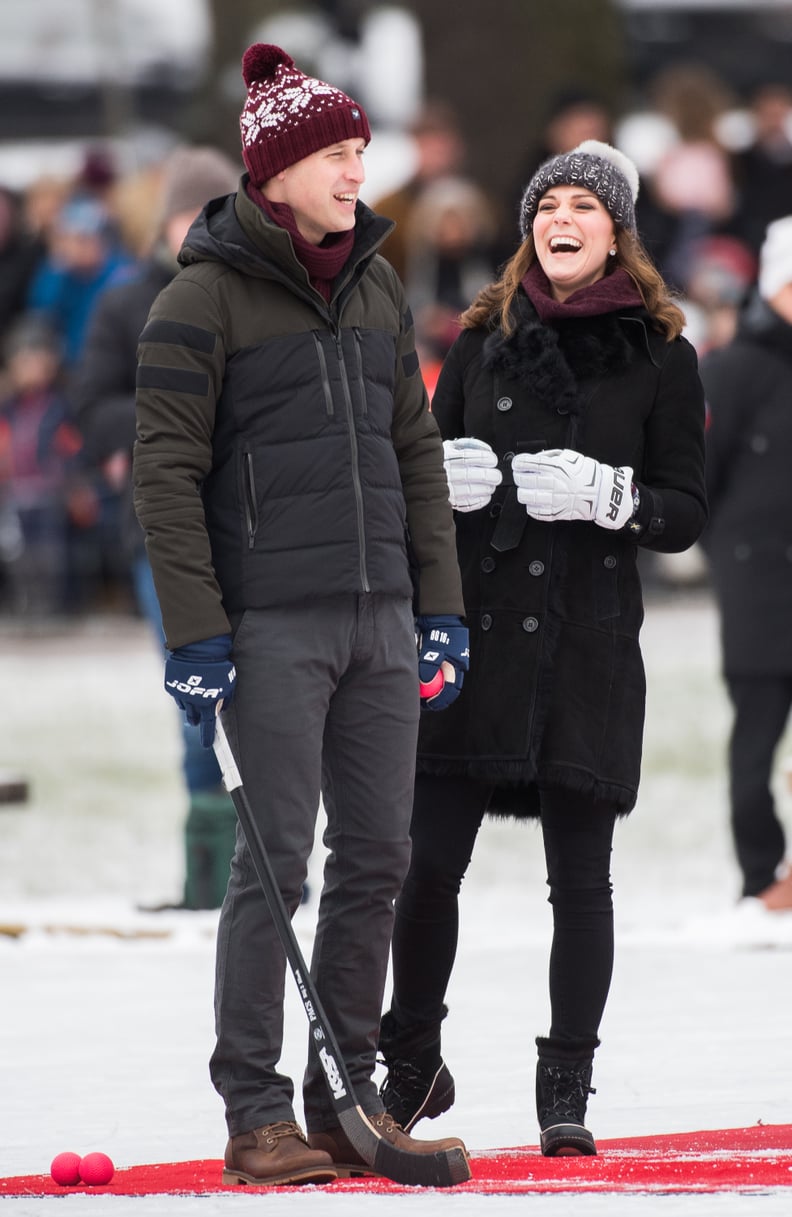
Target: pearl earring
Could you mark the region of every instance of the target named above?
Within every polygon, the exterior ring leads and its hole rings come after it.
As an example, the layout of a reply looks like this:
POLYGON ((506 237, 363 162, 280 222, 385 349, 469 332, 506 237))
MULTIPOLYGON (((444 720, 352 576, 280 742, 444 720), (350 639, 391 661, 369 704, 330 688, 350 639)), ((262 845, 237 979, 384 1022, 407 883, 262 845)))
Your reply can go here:
POLYGON ((609 256, 612 256, 611 257, 615 256, 617 252, 615 248, 613 248, 609 250, 609 256))

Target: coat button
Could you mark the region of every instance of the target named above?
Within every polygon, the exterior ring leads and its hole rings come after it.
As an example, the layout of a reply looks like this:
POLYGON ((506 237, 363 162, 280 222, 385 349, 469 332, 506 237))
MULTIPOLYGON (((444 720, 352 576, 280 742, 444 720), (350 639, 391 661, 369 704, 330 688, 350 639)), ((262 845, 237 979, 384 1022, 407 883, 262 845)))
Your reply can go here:
POLYGON ((490 614, 486 613, 481 616, 481 630, 487 631, 491 629, 492 625, 492 618, 490 614))
POLYGON ((499 398, 496 404, 496 408, 498 411, 505 412, 511 409, 513 404, 512 400, 509 396, 504 396, 499 398))
POLYGON ((536 617, 530 616, 523 619, 522 626, 525 631, 529 633, 535 632, 539 628, 539 623, 536 617))
POLYGON ((615 568, 617 564, 617 558, 613 555, 608 555, 603 559, 603 564, 605 568, 610 570, 615 568))
POLYGON ((491 518, 495 518, 499 517, 502 511, 502 504, 498 502, 493 502, 490 507, 489 513, 491 518))
POLYGON ((569 414, 569 409, 562 406, 556 408, 557 414, 561 416, 565 416, 569 414))
POLYGON ((528 569, 531 576, 537 577, 543 574, 545 569, 544 562, 537 560, 535 560, 530 562, 528 569))
POLYGON ((515 454, 513 451, 506 451, 503 458, 505 462, 510 463, 513 461, 515 454))
POLYGON ((488 556, 481 561, 481 570, 486 573, 492 572, 495 569, 496 563, 492 557, 488 556))

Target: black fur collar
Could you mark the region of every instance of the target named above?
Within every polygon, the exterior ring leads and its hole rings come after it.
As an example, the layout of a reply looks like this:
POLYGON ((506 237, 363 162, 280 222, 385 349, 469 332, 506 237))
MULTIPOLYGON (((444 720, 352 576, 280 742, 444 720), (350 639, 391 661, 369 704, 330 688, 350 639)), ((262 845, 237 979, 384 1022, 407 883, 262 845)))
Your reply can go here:
POLYGON ((525 384, 539 401, 555 409, 559 407, 576 414, 580 412, 579 387, 582 382, 599 379, 622 371, 635 355, 616 314, 564 320, 551 326, 541 324, 531 302, 522 293, 517 299, 518 324, 508 339, 499 328, 485 339, 483 351, 483 366, 525 384))

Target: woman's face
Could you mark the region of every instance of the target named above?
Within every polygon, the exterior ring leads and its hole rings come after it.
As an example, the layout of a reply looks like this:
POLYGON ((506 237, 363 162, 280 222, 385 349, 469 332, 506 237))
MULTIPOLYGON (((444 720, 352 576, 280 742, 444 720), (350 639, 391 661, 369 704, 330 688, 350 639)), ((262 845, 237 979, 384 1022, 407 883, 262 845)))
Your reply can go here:
POLYGON ((574 292, 595 282, 603 277, 611 249, 615 249, 615 229, 611 216, 597 196, 579 185, 558 185, 548 190, 540 200, 532 231, 538 260, 550 283, 553 297, 562 303, 574 292))

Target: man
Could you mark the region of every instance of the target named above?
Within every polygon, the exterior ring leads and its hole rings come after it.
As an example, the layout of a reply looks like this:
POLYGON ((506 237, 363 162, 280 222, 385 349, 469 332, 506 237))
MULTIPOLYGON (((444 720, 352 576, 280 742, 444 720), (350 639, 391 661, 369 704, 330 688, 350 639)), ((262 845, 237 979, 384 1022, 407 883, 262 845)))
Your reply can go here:
MULTIPOLYGON (((217 700, 286 905, 292 914, 300 901, 321 793, 327 816, 327 858, 311 970, 363 1109, 383 1137, 398 1149, 427 1154, 461 1145, 460 1141, 414 1142, 386 1114, 372 1079, 396 894, 407 868, 419 700, 414 611, 418 612, 422 681, 448 663, 445 685, 430 704, 440 709, 457 696, 467 664, 467 638, 441 442, 421 382, 409 311, 396 273, 376 252, 392 225, 361 204, 362 156, 371 134, 363 109, 338 89, 301 73, 288 55, 274 45, 254 44, 242 59, 247 98, 240 118, 245 172, 236 194, 210 203, 188 233, 180 258, 183 269, 156 301, 140 343, 135 457, 136 507, 144 528, 167 639, 166 685, 212 744, 217 700)), ((282 1039, 285 958, 241 833, 219 924, 215 1005, 217 1038, 210 1074, 227 1107, 226 1181, 259 1184, 319 1182, 366 1169, 337 1123, 321 1070, 311 1055, 302 1086, 307 1138, 294 1118, 292 1081, 277 1071, 282 1039)))
MULTIPOLYGON (((177 257, 186 233, 206 202, 235 188, 239 170, 229 158, 211 146, 179 146, 170 153, 163 165, 151 248, 134 269, 107 285, 96 301, 76 374, 73 395, 76 416, 85 441, 83 457, 121 497, 120 546, 129 562, 138 607, 162 644, 161 618, 141 530, 132 507, 131 454, 135 436, 136 347, 153 301, 178 271, 177 257)), ((182 773, 189 803, 184 832, 185 879, 181 902, 153 906, 151 912, 176 907, 187 909, 218 908, 223 901, 234 847, 236 818, 231 799, 222 787, 219 769, 213 753, 200 746, 198 728, 185 722, 183 730, 182 773)))
POLYGON ((729 749, 731 829, 744 897, 755 898, 771 913, 792 909, 792 868, 786 860, 785 831, 776 811, 771 784, 773 761, 792 707, 792 487, 788 473, 792 433, 792 215, 770 223, 761 249, 757 291, 742 313, 734 339, 702 360, 701 375, 708 399, 707 476, 710 523, 702 541, 710 561, 720 615, 723 671, 734 713, 729 749))

